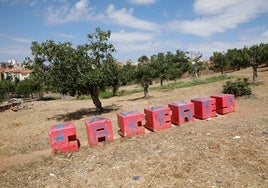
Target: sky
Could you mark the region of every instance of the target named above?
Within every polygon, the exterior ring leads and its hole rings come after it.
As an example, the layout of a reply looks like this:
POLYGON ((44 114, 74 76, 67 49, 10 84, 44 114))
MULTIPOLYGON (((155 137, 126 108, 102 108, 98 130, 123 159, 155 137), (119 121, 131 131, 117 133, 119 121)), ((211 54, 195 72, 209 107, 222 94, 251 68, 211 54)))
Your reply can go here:
POLYGON ((26 57, 31 57, 31 47, 32 41, 43 42, 47 40, 53 40, 57 43, 67 42, 71 42, 74 47, 88 42, 87 35, 95 32, 96 27, 100 27, 104 31, 111 30, 111 36, 109 40, 115 47, 116 51, 113 55, 116 59, 122 62, 130 60, 135 62, 140 57, 144 55, 150 57, 161 52, 170 52, 174 53, 178 50, 196 53, 201 52, 204 59, 209 59, 213 52, 226 52, 227 49, 240 48, 261 43, 268 43, 268 0, 76 0, 0 0, 0 62, 6 62, 12 58, 20 62, 24 61, 26 57))

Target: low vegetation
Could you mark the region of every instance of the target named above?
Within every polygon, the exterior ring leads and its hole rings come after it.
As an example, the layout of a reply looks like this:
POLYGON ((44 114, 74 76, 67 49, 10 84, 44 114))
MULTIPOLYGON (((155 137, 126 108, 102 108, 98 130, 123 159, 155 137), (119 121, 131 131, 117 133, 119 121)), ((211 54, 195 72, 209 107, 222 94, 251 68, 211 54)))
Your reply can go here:
POLYGON ((233 94, 237 97, 238 96, 251 95, 252 93, 252 91, 250 87, 249 88, 249 84, 250 86, 249 79, 244 77, 242 78, 238 78, 234 81, 227 81, 225 85, 223 85, 223 93, 232 94, 233 94))

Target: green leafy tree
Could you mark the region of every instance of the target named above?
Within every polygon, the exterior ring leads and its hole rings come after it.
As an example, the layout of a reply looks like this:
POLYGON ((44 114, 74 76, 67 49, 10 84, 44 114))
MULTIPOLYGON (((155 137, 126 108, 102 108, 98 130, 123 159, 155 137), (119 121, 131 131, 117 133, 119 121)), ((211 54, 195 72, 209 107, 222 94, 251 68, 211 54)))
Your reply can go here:
POLYGON ((34 93, 38 93, 40 90, 40 86, 38 82, 34 79, 33 78, 31 75, 30 77, 26 78, 26 79, 19 82, 16 87, 16 93, 23 95, 25 97, 29 97, 29 95, 32 99, 34 97, 33 95, 34 93))
POLYGON ((1 80, 0 83, 0 102, 1 102, 8 97, 7 96, 8 91, 6 85, 6 80, 1 80))
POLYGON ((166 79, 171 80, 175 80, 178 76, 178 71, 179 71, 176 66, 176 63, 174 59, 175 59, 174 56, 175 55, 170 52, 167 52, 165 56, 165 63, 167 67, 165 73, 167 77, 166 79))
POLYGON ((79 91, 83 93, 89 91, 94 104, 98 111, 104 111, 100 100, 99 99, 99 93, 100 89, 104 87, 107 82, 105 78, 104 73, 102 70, 103 64, 106 61, 110 61, 110 58, 112 58, 112 53, 115 52, 115 47, 111 44, 107 42, 110 37, 112 31, 103 31, 99 28, 96 28, 95 32, 87 35, 88 37, 89 43, 83 45, 78 48, 78 56, 79 61, 77 61, 77 66, 79 74, 78 83, 79 91), (84 52, 86 48, 86 53, 84 52))
POLYGON ((32 92, 32 89, 30 84, 27 80, 23 80, 19 82, 16 87, 16 93, 23 95, 25 97, 29 97, 32 92))
POLYGON ((2 100, 8 98, 14 93, 15 93, 15 82, 14 82, 10 80, 4 79, 6 80, 2 80, 0 83, 1 83, 0 86, 0 93, 2 100))
POLYGON ((33 76, 35 79, 39 79, 43 81, 43 87, 48 90, 52 90, 61 93, 63 96, 68 94, 73 95, 75 94, 75 85, 77 76, 77 71, 75 71, 75 67, 73 61, 74 54, 75 52, 73 48, 71 43, 66 42, 57 44, 53 40, 48 40, 42 43, 32 42, 32 53, 34 57, 34 60, 27 59, 29 60, 26 64, 30 65, 33 69, 33 76))
POLYGON ((39 92, 39 97, 42 97, 44 92, 48 91, 53 89, 51 85, 50 84, 51 76, 49 70, 50 72, 50 66, 51 66, 47 60, 46 55, 43 51, 43 46, 37 42, 33 40, 31 48, 33 59, 26 57, 24 62, 22 63, 26 66, 25 67, 31 70, 32 70, 32 72, 30 76, 31 82, 34 84, 35 90, 38 94, 39 92))
POLYGON ((135 73, 135 77, 138 83, 140 83, 143 88, 144 92, 144 97, 148 97, 148 92, 149 86, 152 82, 155 77, 155 72, 153 68, 152 67, 151 62, 150 62, 148 57, 146 56, 141 56, 138 60, 139 62, 136 68, 135 73))
POLYGON ((163 81, 168 79, 169 77, 168 73, 168 69, 169 67, 164 53, 157 53, 159 54, 155 55, 152 56, 150 62, 151 60, 151 66, 154 70, 155 72, 155 78, 156 78, 160 80, 160 84, 161 86, 163 85, 163 81))
POLYGON ((250 65, 252 66, 253 70, 253 83, 257 83, 258 77, 258 66, 262 63, 264 63, 268 61, 268 44, 260 43, 262 44, 257 45, 257 44, 252 46, 248 48, 245 47, 248 55, 250 60, 250 65))
POLYGON ((234 68, 234 69, 239 70, 242 68, 245 68, 249 66, 249 61, 247 57, 247 54, 246 54, 244 49, 238 49, 234 48, 236 49, 228 49, 226 54, 225 55, 227 62, 227 64, 234 68))
POLYGON ((40 79, 42 82, 41 88, 43 89, 56 91, 64 95, 67 94, 73 95, 78 94, 90 94, 94 104, 99 112, 103 110, 102 104, 99 99, 99 90, 105 87, 107 81, 102 70, 103 68, 103 63, 113 56, 110 54, 115 51, 113 45, 108 43, 111 32, 109 31, 103 31, 99 28, 96 28, 95 32, 91 34, 88 34, 89 43, 77 46, 77 48, 73 48, 71 43, 68 42, 56 44, 54 41, 50 40, 39 44, 38 42, 33 42, 31 48, 34 59, 26 58, 26 64, 33 69, 33 75, 35 79, 40 79))
POLYGON ((177 73, 173 75, 174 80, 176 78, 180 78, 182 75, 191 70, 191 64, 189 62, 188 52, 184 52, 184 51, 177 50, 175 54, 174 55, 173 60, 172 62, 174 63, 173 67, 174 69, 172 70, 176 72, 177 73))
POLYGON ((122 67, 122 66, 111 57, 112 58, 108 58, 103 64, 103 70, 102 68, 104 75, 106 82, 107 80, 107 85, 112 87, 112 95, 115 96, 117 91, 118 90, 120 85, 122 85, 123 74, 122 67))
POLYGON ((222 75, 224 73, 224 69, 228 66, 224 52, 213 52, 213 56, 209 59, 213 61, 213 65, 212 68, 215 69, 220 69, 222 75))
POLYGON ((136 65, 133 65, 133 63, 129 61, 127 62, 122 67, 122 76, 123 74, 122 81, 122 85, 133 84, 133 82, 135 79, 135 73, 136 65))

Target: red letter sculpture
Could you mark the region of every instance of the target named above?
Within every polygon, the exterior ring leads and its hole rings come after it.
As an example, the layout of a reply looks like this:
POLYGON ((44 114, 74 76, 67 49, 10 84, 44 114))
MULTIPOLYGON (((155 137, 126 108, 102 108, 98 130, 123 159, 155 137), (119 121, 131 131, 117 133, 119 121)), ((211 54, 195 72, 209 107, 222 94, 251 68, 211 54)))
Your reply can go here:
POLYGON ((144 134, 145 132, 145 130, 143 126, 142 127, 142 122, 144 119, 144 114, 136 111, 129 111, 131 112, 126 112, 117 114, 117 118, 119 129, 120 127, 119 133, 121 136, 126 137, 130 137, 135 135, 144 134))
POLYGON ((216 110, 218 114, 224 114, 235 111, 235 104, 234 95, 232 94, 219 94, 217 95, 212 95, 211 97, 216 99, 216 110))
POLYGON ((52 150, 52 153, 56 153, 54 152, 58 151, 64 152, 78 150, 79 146, 79 142, 76 138, 76 131, 73 122, 67 122, 60 124, 51 126, 49 132, 50 142, 52 150))
POLYGON ((171 119, 170 110, 168 107, 156 106, 158 107, 153 107, 144 109, 146 124, 145 122, 145 127, 153 131, 169 128, 171 127, 171 119))
POLYGON ((216 112, 216 99, 214 98, 195 98, 197 99, 192 99, 191 102, 194 103, 194 108, 195 110, 194 117, 201 119, 207 119, 211 117, 215 117, 217 115, 216 112))
POLYGON ((88 143, 92 146, 97 144, 98 142, 103 141, 109 141, 109 142, 113 141, 113 134, 111 121, 107 118, 103 117, 93 117, 95 118, 87 119, 85 121, 86 127, 88 139, 88 143))
POLYGON ((181 102, 173 103, 168 104, 168 105, 172 112, 171 118, 171 122, 178 125, 185 123, 185 121, 190 121, 194 122, 195 121, 194 116, 194 104, 190 102, 189 102, 179 101, 181 102))

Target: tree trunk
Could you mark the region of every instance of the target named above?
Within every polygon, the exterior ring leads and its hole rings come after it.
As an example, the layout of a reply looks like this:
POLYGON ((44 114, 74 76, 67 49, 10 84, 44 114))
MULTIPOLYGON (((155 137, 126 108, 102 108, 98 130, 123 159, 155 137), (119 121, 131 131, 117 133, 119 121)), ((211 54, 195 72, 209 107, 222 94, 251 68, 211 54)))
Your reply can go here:
POLYGON ((223 74, 224 73, 223 68, 223 67, 220 68, 221 74, 223 74))
POLYGON ((142 86, 144 90, 144 96, 145 98, 148 97, 148 93, 149 83, 145 82, 144 83, 143 81, 142 86))
POLYGON ((196 70, 194 73, 196 79, 198 79, 199 78, 198 73, 196 70))
POLYGON ((112 86, 112 95, 115 96, 118 89, 118 88, 117 84, 116 86, 112 86))
POLYGON ((198 68, 197 73, 198 78, 199 78, 201 73, 200 72, 200 68, 199 70, 198 68))
POLYGON ((164 85, 163 84, 163 80, 161 78, 160 80, 160 86, 164 85))
POLYGON ((252 65, 253 69, 253 83, 257 83, 258 73, 257 71, 258 65, 257 63, 253 63, 252 65))
POLYGON ((103 110, 103 108, 100 100, 99 99, 99 89, 94 87, 95 88, 91 88, 90 90, 90 94, 93 102, 95 106, 97 111, 100 112, 104 111, 103 110))

